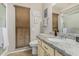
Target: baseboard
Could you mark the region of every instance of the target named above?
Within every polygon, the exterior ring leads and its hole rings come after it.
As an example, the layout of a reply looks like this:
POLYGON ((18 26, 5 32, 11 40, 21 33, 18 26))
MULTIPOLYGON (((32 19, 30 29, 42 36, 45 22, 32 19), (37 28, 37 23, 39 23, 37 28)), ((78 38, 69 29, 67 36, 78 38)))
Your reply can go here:
POLYGON ((20 52, 23 51, 27 51, 32 49, 30 48, 22 48, 24 49, 20 48, 22 49, 16 49, 15 51, 9 52, 6 54, 8 55, 12 53, 20 52))

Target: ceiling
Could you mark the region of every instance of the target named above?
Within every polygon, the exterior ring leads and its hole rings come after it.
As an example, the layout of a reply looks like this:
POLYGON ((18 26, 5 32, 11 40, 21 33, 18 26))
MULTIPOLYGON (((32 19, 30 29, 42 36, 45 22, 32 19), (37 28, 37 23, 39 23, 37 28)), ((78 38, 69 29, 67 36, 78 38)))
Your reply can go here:
POLYGON ((56 13, 60 13, 60 11, 64 9, 70 7, 68 6, 76 5, 76 3, 57 3, 52 9, 52 11, 56 13))

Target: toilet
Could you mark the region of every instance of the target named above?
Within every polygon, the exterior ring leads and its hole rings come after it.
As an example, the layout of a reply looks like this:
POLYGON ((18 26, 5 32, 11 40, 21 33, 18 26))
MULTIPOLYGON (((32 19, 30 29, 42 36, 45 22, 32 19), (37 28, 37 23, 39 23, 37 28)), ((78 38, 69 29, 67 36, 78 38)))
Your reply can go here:
POLYGON ((34 40, 30 42, 30 46, 32 47, 32 55, 36 56, 38 51, 37 52, 38 48, 37 50, 38 43, 38 40, 34 40))

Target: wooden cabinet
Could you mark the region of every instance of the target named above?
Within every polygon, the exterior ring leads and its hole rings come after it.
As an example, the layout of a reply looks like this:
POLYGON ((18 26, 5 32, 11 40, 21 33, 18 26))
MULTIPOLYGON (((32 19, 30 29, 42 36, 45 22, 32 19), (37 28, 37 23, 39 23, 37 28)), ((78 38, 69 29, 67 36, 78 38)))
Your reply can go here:
POLYGON ((41 46, 39 44, 38 46, 38 55, 40 56, 44 56, 44 52, 45 53, 41 46))
POLYGON ((63 55, 59 53, 56 49, 52 48, 47 44, 41 40, 38 40, 38 56, 63 56, 63 55))
POLYGON ((42 41, 40 40, 38 40, 38 56, 48 56, 48 54, 44 49, 42 46, 42 41))
POLYGON ((42 41, 40 40, 38 40, 38 45, 42 46, 40 45, 42 45, 42 41))
POLYGON ((47 44, 40 40, 38 40, 38 56, 54 56, 54 49, 48 46, 47 44), (51 54, 51 52, 52 52, 52 53, 51 54))
POLYGON ((41 46, 38 46, 38 56, 49 56, 48 52, 44 50, 41 46))
POLYGON ((45 51, 51 56, 54 56, 54 49, 48 46, 46 43, 42 42, 42 46, 45 51), (52 52, 52 53, 51 54, 51 52, 52 52))

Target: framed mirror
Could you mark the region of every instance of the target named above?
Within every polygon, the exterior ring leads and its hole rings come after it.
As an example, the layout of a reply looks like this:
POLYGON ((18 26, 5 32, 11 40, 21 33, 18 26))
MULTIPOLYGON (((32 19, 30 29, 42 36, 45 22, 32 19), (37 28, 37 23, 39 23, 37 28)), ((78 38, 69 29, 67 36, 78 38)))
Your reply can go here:
POLYGON ((76 6, 66 11, 63 15, 64 27, 67 28, 67 32, 70 33, 74 33, 79 34, 79 5, 76 6))

